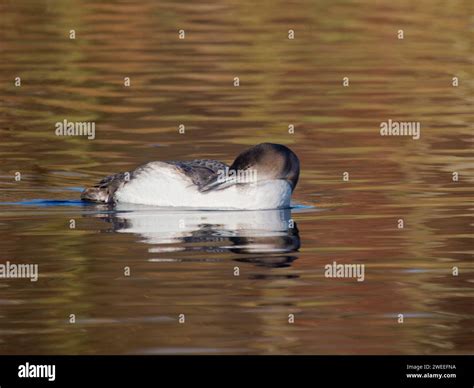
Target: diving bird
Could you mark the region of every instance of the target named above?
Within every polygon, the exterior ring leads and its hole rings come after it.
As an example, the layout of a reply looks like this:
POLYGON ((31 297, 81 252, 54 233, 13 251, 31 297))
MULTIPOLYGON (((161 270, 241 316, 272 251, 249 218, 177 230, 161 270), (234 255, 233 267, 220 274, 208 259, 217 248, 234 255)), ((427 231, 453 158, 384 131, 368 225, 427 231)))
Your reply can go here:
POLYGON ((87 188, 81 194, 81 200, 103 203, 128 203, 167 207, 210 209, 240 209, 244 210, 257 209, 276 209, 289 208, 291 197, 299 179, 300 165, 297 155, 284 145, 269 143, 262 143, 241 152, 230 166, 217 160, 204 159, 188 161, 157 161, 146 163, 132 171, 119 173, 106 177, 93 187, 87 188))

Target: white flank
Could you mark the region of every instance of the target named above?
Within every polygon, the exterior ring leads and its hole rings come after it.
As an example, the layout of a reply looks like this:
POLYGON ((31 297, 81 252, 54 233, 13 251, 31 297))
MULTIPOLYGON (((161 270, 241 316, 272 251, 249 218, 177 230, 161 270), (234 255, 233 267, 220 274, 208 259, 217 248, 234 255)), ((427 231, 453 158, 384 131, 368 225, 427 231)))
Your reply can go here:
POLYGON ((258 182, 253 184, 235 185, 225 189, 201 193, 188 177, 181 173, 173 166, 163 162, 151 162, 139 175, 126 184, 115 193, 115 200, 119 202, 149 205, 165 207, 186 207, 204 209, 275 209, 286 208, 290 207, 291 191, 290 184, 283 180, 273 180, 258 182))

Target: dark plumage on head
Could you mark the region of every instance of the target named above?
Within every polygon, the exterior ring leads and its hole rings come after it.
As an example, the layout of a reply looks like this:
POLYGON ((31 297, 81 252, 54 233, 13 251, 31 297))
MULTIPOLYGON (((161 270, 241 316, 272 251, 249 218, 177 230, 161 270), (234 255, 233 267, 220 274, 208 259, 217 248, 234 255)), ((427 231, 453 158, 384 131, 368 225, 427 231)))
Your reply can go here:
POLYGON ((295 153, 287 147, 283 145, 270 143, 261 143, 242 152, 231 165, 230 170, 245 170, 252 168, 257 170, 257 180, 278 179, 287 180, 290 184, 293 192, 297 184, 299 177, 300 168, 299 164, 299 160, 295 153))

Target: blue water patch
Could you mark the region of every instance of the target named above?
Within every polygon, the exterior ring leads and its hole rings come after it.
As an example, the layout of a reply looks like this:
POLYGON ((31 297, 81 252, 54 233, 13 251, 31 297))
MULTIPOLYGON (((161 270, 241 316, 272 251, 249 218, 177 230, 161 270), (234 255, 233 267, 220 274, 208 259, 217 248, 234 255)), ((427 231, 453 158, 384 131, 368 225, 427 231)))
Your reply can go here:
POLYGON ((314 209, 317 207, 309 205, 296 204, 292 204, 291 207, 291 209, 314 209))
POLYGON ((78 200, 56 200, 36 199, 31 200, 22 201, 14 202, 0 202, 0 205, 7 205, 32 206, 45 207, 68 206, 94 206, 94 203, 78 200))
POLYGON ((401 272, 412 273, 425 273, 430 271, 426 269, 415 268, 411 268, 413 269, 406 269, 401 271, 401 272))

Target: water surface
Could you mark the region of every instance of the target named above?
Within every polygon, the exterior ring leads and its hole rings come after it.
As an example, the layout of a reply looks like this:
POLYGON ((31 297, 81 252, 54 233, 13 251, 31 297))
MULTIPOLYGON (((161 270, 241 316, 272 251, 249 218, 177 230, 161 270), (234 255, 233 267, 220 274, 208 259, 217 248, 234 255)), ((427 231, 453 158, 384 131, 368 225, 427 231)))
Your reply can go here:
POLYGON ((468 1, 435 2, 431 1, 292 1, 264 3, 230 0, 211 3, 158 1, 3 1, 0 11, 0 263, 38 263, 40 280, 12 279, 0 280, 0 354, 354 354, 473 353, 472 177, 472 67, 468 1), (300 156, 302 171, 291 211, 208 212, 129 206, 114 208, 79 203, 79 189, 111 173, 125 171, 150 160, 214 158, 229 162, 244 148, 267 140, 289 146, 300 156), (421 122, 421 139, 379 136, 379 124, 389 119, 421 122), (55 136, 55 123, 63 120, 96 122, 96 138, 55 136), (331 262, 365 264, 365 280, 325 278, 324 267, 331 262), (288 29, 295 30, 295 40, 288 40, 288 29), (76 40, 69 39, 69 30, 75 29, 76 40), (404 29, 404 40, 396 39, 399 30, 404 29), (131 87, 124 87, 124 77, 130 77, 131 87), (240 87, 233 87, 234 77, 240 77, 240 87), (342 87, 343 77, 349 77, 349 87, 342 87), (288 125, 295 125, 295 134, 288 134, 288 125), (459 267, 459 276, 452 276, 452 267, 459 267), (179 124, 185 125, 185 134, 178 134, 179 124), (15 77, 21 77, 21 87, 15 87, 15 77), (294 324, 288 324, 288 314, 294 314, 294 324), (404 314, 404 324, 398 323, 398 314, 404 314), (187 38, 177 39, 182 28, 187 38), (460 86, 451 86, 456 75, 460 86))

